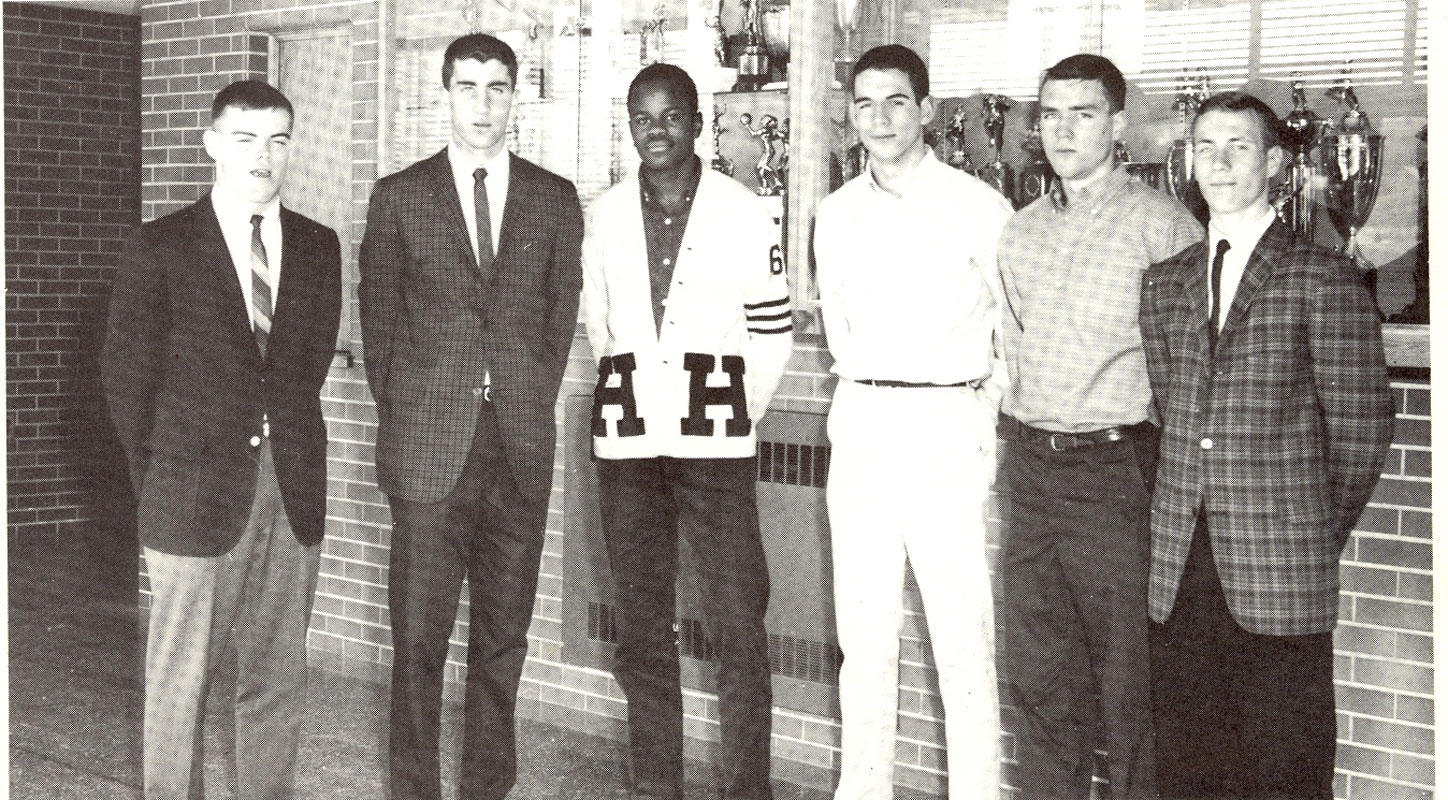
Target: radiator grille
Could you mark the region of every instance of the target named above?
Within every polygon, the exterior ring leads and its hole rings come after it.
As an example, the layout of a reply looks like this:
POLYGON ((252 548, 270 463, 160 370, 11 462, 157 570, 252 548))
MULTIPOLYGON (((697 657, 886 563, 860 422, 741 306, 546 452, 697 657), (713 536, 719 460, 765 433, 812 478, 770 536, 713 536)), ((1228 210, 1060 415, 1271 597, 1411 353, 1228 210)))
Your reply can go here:
MULTIPOLYGON (((768 634, 768 654, 771 672, 780 676, 829 685, 837 685, 842 654, 838 647, 826 643, 773 634, 768 634)), ((686 657, 703 661, 714 661, 714 653, 710 645, 702 622, 682 617, 675 622, 680 653, 686 657)), ((617 637, 614 607, 591 601, 588 605, 588 637, 593 640, 616 645, 617 637)))

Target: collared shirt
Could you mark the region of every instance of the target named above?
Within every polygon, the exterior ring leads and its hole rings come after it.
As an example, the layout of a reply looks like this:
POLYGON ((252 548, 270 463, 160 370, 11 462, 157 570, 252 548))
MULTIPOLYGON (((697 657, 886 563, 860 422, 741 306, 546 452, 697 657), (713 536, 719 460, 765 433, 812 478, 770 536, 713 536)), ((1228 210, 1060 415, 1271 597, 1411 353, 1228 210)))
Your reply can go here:
POLYGON ((662 330, 664 310, 672 281, 673 272, 702 172, 702 161, 693 155, 685 192, 681 200, 682 210, 671 214, 657 201, 643 171, 639 173, 640 195, 648 261, 652 304, 656 330, 662 330))
POLYGON ((254 327, 253 288, 251 245, 253 228, 250 217, 259 213, 262 217, 261 230, 262 242, 266 252, 269 275, 268 282, 271 288, 274 308, 281 272, 282 236, 280 221, 280 201, 276 196, 260 211, 224 195, 213 186, 211 200, 242 291, 246 312, 254 327))
POLYGON ((1007 225, 1000 242, 1000 265, 1007 306, 1004 322, 1006 350, 1013 380, 1001 410, 1024 423, 1053 431, 1082 432, 1152 420, 1153 412, 1138 319, 1142 274, 1148 265, 1165 259, 1201 240, 1202 227, 1180 202, 1131 178, 1122 166, 1086 188, 1068 205, 1063 196, 1051 193, 1021 210, 1007 225))
POLYGON ((487 170, 485 181, 487 193, 493 249, 494 254, 498 249, 510 173, 510 161, 509 152, 505 147, 495 156, 482 163, 476 163, 453 142, 447 147, 448 158, 475 257, 478 252, 478 236, 474 197, 475 180, 474 172, 479 166, 487 170))
POLYGON ((993 375, 993 334, 999 322, 996 244, 1002 227, 1012 214, 1008 201, 977 178, 942 164, 928 150, 921 161, 896 180, 897 195, 879 185, 868 169, 825 199, 820 205, 814 242, 825 331, 836 375, 853 380, 890 380, 947 384, 984 379, 993 375))
MULTIPOLYGON (((1223 298, 1216 323, 1219 331, 1224 323, 1251 254, 1259 241, 1276 217, 1274 210, 1269 206, 1261 217, 1235 226, 1223 224, 1216 219, 1211 220, 1208 227, 1208 270, 1215 256, 1218 243, 1225 238, 1229 243, 1229 247, 1223 257, 1223 261, 1220 286, 1223 298)), ((1211 308, 1210 285, 1209 279, 1207 307, 1211 308)))

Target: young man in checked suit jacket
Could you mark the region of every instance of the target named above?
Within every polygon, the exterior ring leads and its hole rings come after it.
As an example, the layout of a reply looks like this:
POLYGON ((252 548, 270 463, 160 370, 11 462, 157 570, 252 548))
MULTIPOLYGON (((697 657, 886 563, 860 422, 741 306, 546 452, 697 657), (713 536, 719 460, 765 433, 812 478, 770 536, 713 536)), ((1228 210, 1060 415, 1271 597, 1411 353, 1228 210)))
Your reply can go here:
POLYGON ((444 666, 464 575, 468 579, 470 603, 460 797, 466 800, 502 800, 515 781, 514 704, 527 647, 553 472, 555 403, 576 323, 581 274, 582 214, 572 183, 506 151, 505 136, 516 81, 517 59, 506 43, 484 33, 455 40, 445 53, 442 77, 449 96, 452 139, 445 150, 376 183, 360 253, 359 297, 367 371, 379 418, 376 458, 379 485, 388 498, 392 514, 389 597, 394 650, 390 748, 392 798, 426 800, 440 797, 438 751, 444 666))
POLYGON ((1151 520, 1150 643, 1158 785, 1163 798, 1331 798, 1336 736, 1331 635, 1337 621, 1339 556, 1376 483, 1391 439, 1393 412, 1376 309, 1351 260, 1295 239, 1267 202, 1268 186, 1283 162, 1279 121, 1268 106, 1249 94, 1228 91, 1204 102, 1194 125, 1196 178, 1212 214, 1206 240, 1147 270, 1142 287, 1141 324, 1149 376, 1164 425, 1151 520))

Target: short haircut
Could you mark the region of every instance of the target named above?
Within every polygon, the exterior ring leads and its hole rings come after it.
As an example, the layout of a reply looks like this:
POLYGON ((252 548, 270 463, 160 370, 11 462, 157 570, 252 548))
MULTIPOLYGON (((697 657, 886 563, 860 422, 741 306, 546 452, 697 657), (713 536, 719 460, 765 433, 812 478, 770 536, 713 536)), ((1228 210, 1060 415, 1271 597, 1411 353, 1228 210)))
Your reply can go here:
POLYGON ((1258 122, 1264 148, 1280 147, 1285 139, 1285 125, 1271 108, 1264 101, 1248 93, 1234 90, 1216 94, 1203 101, 1196 113, 1196 120, 1200 120, 1202 115, 1211 111, 1246 112, 1254 115, 1258 122))
POLYGON ((929 95, 930 85, 928 68, 918 54, 909 48, 898 44, 888 44, 871 48, 861 55, 852 69, 850 91, 853 97, 855 80, 862 72, 873 69, 880 70, 899 70, 907 76, 915 95, 915 101, 919 102, 929 95))
POLYGON ((456 62, 465 59, 473 59, 485 64, 489 60, 499 61, 508 71, 510 83, 516 87, 518 63, 514 50, 506 43, 492 35, 481 33, 473 33, 461 37, 453 41, 445 51, 442 69, 442 79, 444 88, 449 88, 456 62))
POLYGON ((211 118, 213 123, 230 107, 258 110, 283 109, 294 122, 295 116, 292 104, 282 92, 261 80, 243 80, 229 84, 215 95, 211 110, 211 118))
POLYGON ((1124 110, 1126 93, 1126 83, 1123 75, 1113 62, 1106 58, 1098 55, 1082 53, 1066 57, 1042 73, 1041 89, 1047 81, 1058 80, 1083 80, 1099 82, 1102 86, 1108 102, 1108 110, 1113 113, 1124 110))
POLYGON ((636 91, 647 85, 663 85, 671 91, 680 95, 688 101, 691 113, 698 113, 698 91, 695 83, 687 71, 675 65, 664 63, 653 63, 641 69, 632 81, 628 89, 627 100, 631 101, 636 91))

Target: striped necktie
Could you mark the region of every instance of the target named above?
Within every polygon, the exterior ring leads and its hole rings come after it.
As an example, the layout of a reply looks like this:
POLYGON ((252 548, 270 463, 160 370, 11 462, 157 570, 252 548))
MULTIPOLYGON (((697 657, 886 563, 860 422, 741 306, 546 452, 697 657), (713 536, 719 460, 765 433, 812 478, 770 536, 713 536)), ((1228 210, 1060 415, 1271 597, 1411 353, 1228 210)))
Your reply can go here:
POLYGON ((261 233, 262 215, 252 215, 251 220, 252 226, 251 249, 252 285, 252 314, 256 339, 260 352, 265 356, 272 319, 273 302, 267 256, 261 233))

